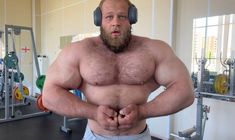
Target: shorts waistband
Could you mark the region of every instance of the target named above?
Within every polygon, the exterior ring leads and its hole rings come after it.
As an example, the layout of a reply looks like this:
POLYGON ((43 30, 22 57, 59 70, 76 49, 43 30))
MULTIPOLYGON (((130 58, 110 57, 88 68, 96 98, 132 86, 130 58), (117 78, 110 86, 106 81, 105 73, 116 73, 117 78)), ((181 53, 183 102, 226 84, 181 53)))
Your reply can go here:
POLYGON ((89 127, 90 126, 87 126, 84 136, 83 140, 151 140, 150 132, 148 126, 146 125, 145 129, 140 133, 139 134, 131 135, 115 136, 106 136, 97 134, 92 131, 89 127))

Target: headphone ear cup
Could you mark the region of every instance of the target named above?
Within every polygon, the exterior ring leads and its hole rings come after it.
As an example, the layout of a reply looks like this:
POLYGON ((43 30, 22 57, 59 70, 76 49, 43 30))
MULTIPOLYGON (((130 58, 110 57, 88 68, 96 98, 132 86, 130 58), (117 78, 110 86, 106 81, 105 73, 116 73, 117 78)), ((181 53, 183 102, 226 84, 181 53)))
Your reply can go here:
POLYGON ((138 14, 137 8, 132 4, 129 8, 128 15, 129 20, 130 24, 135 24, 137 22, 138 14))
POLYGON ((102 19, 102 15, 101 10, 98 6, 93 13, 94 23, 96 26, 101 26, 102 19))

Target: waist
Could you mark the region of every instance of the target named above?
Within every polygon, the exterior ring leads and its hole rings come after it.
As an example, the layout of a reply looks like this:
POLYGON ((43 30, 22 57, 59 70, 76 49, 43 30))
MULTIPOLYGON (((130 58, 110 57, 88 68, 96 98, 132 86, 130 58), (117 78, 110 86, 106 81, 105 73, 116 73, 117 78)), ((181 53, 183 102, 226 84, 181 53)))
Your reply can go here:
POLYGON ((129 129, 121 130, 119 129, 111 131, 103 129, 104 128, 101 128, 97 122, 92 120, 88 120, 88 125, 92 132, 97 133, 95 134, 106 136, 104 135, 109 136, 116 136, 131 135, 135 135, 143 133, 146 130, 147 126, 146 122, 145 120, 141 121, 134 125, 135 126, 129 129))

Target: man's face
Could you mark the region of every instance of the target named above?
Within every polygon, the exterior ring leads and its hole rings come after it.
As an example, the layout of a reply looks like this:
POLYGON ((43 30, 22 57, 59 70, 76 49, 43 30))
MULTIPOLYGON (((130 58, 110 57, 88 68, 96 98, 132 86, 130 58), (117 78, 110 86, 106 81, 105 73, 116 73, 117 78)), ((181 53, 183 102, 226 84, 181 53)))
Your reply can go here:
POLYGON ((131 35, 131 26, 128 19, 128 3, 122 0, 106 0, 103 4, 102 9, 101 7, 102 13, 102 24, 100 29, 101 35, 100 35, 106 46, 112 51, 116 53, 121 52, 125 50, 125 48, 127 48, 130 41, 131 35))

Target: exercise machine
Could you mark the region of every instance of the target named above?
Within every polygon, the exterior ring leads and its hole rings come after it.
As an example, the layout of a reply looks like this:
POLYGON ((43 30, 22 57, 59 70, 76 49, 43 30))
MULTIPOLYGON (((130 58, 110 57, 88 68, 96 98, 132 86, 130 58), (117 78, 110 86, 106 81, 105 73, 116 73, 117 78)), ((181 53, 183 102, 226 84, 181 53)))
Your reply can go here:
POLYGON ((4 111, 4 117, 0 119, 0 123, 23 119, 27 118, 40 116, 49 114, 49 112, 39 111, 41 110, 31 111, 31 110, 25 113, 21 110, 23 108, 18 108, 19 106, 30 105, 31 103, 35 104, 37 100, 37 96, 30 96, 29 92, 26 86, 24 86, 22 82, 24 78, 24 74, 20 72, 19 62, 16 49, 14 37, 20 35, 22 31, 28 32, 30 35, 32 44, 33 58, 36 70, 36 73, 39 78, 41 75, 38 62, 36 48, 35 44, 33 31, 31 27, 20 26, 14 25, 5 25, 5 32, 4 30, 5 38, 5 56, 3 60, 3 67, 1 71, 0 83, 1 90, 0 94, 1 98, 0 102, 2 102, 1 107, 4 111), (15 98, 15 97, 19 99, 21 100, 17 102, 15 98), (8 38, 11 38, 11 42, 10 44, 10 39, 8 38), (10 45, 12 46, 10 49, 10 45))
POLYGON ((195 96, 197 99, 197 106, 196 121, 196 125, 191 128, 182 131, 178 131, 178 134, 173 133, 170 135, 179 139, 190 140, 203 140, 204 133, 206 122, 208 119, 208 114, 210 111, 210 107, 206 105, 203 104, 203 100, 204 98, 208 98, 225 101, 231 102, 235 102, 235 94, 234 96, 235 91, 234 86, 235 88, 235 59, 233 59, 230 58, 220 62, 225 67, 229 67, 221 74, 210 76, 208 72, 205 68, 205 67, 207 60, 205 59, 200 59, 198 65, 199 63, 199 67, 197 76, 196 80, 192 80, 197 82, 194 86, 196 85, 195 90, 195 96), (209 79, 207 78, 210 77, 209 79))

